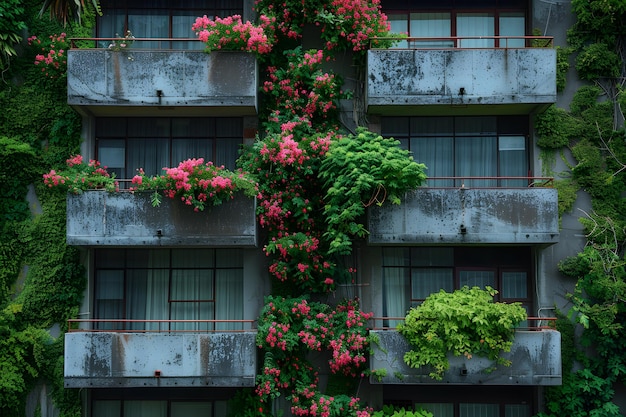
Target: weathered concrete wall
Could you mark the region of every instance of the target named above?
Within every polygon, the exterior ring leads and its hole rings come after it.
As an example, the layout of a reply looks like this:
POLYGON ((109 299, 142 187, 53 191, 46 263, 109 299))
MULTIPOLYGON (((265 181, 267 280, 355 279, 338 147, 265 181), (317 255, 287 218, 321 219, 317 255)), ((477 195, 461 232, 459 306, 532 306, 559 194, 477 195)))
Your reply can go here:
POLYGON ((547 188, 499 189, 442 189, 420 188, 407 194, 401 205, 387 205, 370 208, 368 225, 370 233, 367 243, 374 244, 454 244, 477 243, 502 244, 552 244, 558 242, 559 234, 557 189, 547 188))
MULTIPOLYGON (((392 111, 393 107, 422 106, 438 106, 437 111, 441 112, 441 106, 516 105, 520 114, 525 114, 542 109, 556 101, 556 51, 551 48, 528 48, 524 49, 467 49, 445 50, 369 50, 367 60, 367 111, 384 113, 392 111)), ((510 108, 506 112, 515 113, 515 108, 510 108)))
POLYGON ((385 331, 370 331, 377 335, 380 341, 379 346, 374 344, 374 351, 370 358, 370 369, 375 370, 386 369, 387 373, 380 381, 374 376, 370 377, 370 383, 409 384, 471 384, 494 385, 560 385, 562 380, 561 361, 561 340, 560 333, 553 330, 531 331, 516 331, 515 339, 510 352, 500 355, 513 363, 510 367, 499 366, 494 369, 494 362, 484 358, 475 356, 470 359, 448 355, 450 366, 440 382, 429 377, 430 370, 426 367, 416 369, 404 364, 403 355, 411 349, 409 343, 397 331, 387 330, 385 331))
POLYGON ((256 114, 257 98, 257 66, 255 56, 242 52, 215 52, 208 54, 201 51, 169 51, 133 49, 118 51, 95 49, 73 49, 68 52, 68 104, 75 106, 89 106, 91 112, 97 115, 107 111, 107 107, 124 106, 129 111, 128 106, 141 106, 144 112, 151 107, 167 110, 170 106, 204 107, 205 116, 213 108, 228 108, 228 114, 256 114))
POLYGON ((97 190, 85 192, 79 195, 67 195, 67 243, 71 245, 88 246, 112 245, 117 246, 160 246, 189 245, 235 247, 255 247, 257 243, 256 232, 255 200, 241 195, 216 207, 208 207, 202 212, 194 212, 193 208, 178 201, 164 197, 159 207, 153 207, 151 203, 150 192, 128 192, 112 193, 97 190))
POLYGON ((214 386, 227 387, 254 386, 256 366, 255 332, 198 334, 127 333, 74 332, 65 334, 65 359, 64 366, 65 388, 128 387, 183 387, 214 386))

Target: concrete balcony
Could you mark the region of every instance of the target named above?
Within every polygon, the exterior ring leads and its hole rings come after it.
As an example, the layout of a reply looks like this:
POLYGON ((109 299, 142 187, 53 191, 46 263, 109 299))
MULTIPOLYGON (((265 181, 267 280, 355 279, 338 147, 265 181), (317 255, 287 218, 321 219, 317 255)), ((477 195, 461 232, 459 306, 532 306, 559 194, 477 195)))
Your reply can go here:
POLYGON ((190 333, 125 333, 103 332, 71 332, 65 334, 65 346, 64 375, 66 388, 148 387, 250 387, 254 386, 256 367, 256 355, 255 332, 194 334, 190 333))
POLYGON ((552 48, 499 48, 495 49, 435 49, 369 50, 367 58, 367 110, 369 114, 392 115, 427 115, 520 114, 529 114, 543 111, 549 105, 556 101, 556 50, 552 48))
POLYGON ((257 108, 257 64, 254 56, 244 52, 215 52, 208 54, 201 51, 187 51, 132 49, 114 51, 107 49, 72 49, 68 51, 67 69, 68 104, 83 112, 97 116, 140 116, 155 115, 170 116, 180 114, 187 116, 234 116, 255 115, 257 108))
POLYGON ((86 246, 163 246, 184 245, 191 246, 256 247, 256 231, 255 199, 240 195, 216 207, 208 207, 202 212, 194 212, 193 208, 178 201, 164 197, 159 207, 151 206, 151 192, 125 192, 111 193, 100 190, 95 190, 76 195, 70 194, 67 198, 67 243, 71 245, 86 246))
POLYGON ((411 349, 409 343, 395 330, 372 331, 379 338, 379 344, 373 344, 373 352, 370 358, 371 370, 386 369, 386 376, 379 379, 374 376, 370 376, 370 382, 377 384, 445 384, 522 385, 543 386, 560 385, 562 381, 561 356, 561 341, 560 332, 553 330, 528 331, 516 330, 515 339, 510 352, 500 355, 513 363, 510 367, 498 366, 494 369, 494 362, 484 358, 474 356, 470 359, 448 355, 450 367, 440 381, 432 379, 429 375, 431 371, 426 367, 415 369, 406 365, 403 359, 405 353, 411 349))
POLYGON ((557 190, 552 188, 530 188, 477 188, 473 189, 461 188, 420 188, 408 193, 400 205, 373 206, 369 209, 368 216, 369 243, 378 245, 437 244, 521 244, 550 245, 558 242, 559 235, 558 202, 557 190))

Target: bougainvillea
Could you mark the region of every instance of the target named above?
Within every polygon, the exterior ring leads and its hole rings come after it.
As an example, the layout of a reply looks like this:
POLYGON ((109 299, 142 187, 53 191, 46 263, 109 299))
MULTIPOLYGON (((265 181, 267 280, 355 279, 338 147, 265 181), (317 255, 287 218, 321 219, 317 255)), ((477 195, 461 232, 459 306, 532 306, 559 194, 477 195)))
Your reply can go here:
POLYGON ((92 189, 104 189, 108 191, 114 191, 119 190, 119 185, 114 174, 109 173, 106 166, 101 166, 100 161, 92 160, 84 164, 82 155, 75 155, 66 160, 66 167, 58 170, 53 170, 43 175, 44 184, 51 188, 55 187, 74 194, 78 194, 85 190, 92 189))
POLYGON ((322 394, 319 389, 319 376, 313 365, 306 360, 306 352, 328 352, 328 363, 331 373, 345 375, 355 378, 364 376, 369 345, 367 323, 371 316, 359 310, 357 301, 348 300, 332 308, 327 304, 309 301, 304 297, 296 298, 268 297, 264 308, 259 319, 257 338, 257 345, 266 352, 262 372, 258 377, 256 392, 263 403, 267 403, 283 391, 291 402, 291 412, 298 416, 343 416, 348 415, 369 416, 369 411, 361 406, 358 399, 347 395, 330 396, 322 394))
POLYGON ((199 40, 206 43, 206 52, 224 50, 253 52, 258 55, 263 55, 269 53, 272 49, 274 41, 273 26, 275 19, 265 16, 260 16, 260 25, 255 25, 248 21, 243 22, 240 15, 229 16, 224 18, 216 17, 212 20, 205 15, 202 17, 198 17, 192 27, 199 40))
POLYGON ((216 166, 211 162, 204 163, 204 158, 193 158, 181 162, 176 168, 163 168, 164 173, 159 176, 147 177, 141 168, 132 181, 131 191, 137 191, 154 190, 152 201, 154 206, 158 206, 161 201, 161 193, 167 197, 174 199, 180 199, 184 204, 192 206, 195 211, 203 211, 207 204, 214 206, 219 205, 224 201, 232 199, 237 191, 249 192, 255 186, 241 173, 234 173, 227 170, 222 166, 216 166))

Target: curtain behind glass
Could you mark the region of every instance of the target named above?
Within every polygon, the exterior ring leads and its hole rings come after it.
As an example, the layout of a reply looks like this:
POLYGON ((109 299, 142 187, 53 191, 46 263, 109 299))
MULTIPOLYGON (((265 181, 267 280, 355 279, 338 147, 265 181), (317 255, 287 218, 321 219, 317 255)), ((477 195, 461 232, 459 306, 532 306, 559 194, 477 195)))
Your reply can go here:
POLYGON ((178 41, 172 42, 172 49, 189 50, 205 50, 206 44, 198 40, 195 34, 191 29, 192 25, 194 24, 197 17, 201 17, 205 14, 194 10, 184 11, 178 11, 178 9, 172 17, 172 38, 183 38, 187 39, 191 38, 196 40, 178 41))
MULTIPOLYGON (((410 148, 415 160, 415 161, 426 164, 428 177, 450 177, 454 176, 454 140, 450 137, 420 137, 418 138, 411 138, 410 143, 410 148)), ((432 187, 450 187, 454 185, 452 179, 444 180, 430 180, 428 184, 432 187)))
POLYGON ((427 411, 431 412, 435 417, 454 417, 454 404, 450 403, 420 403, 415 406, 420 407, 427 411))
POLYGON ((460 403, 460 417, 499 417, 499 404, 480 404, 460 403))
MULTIPOLYGON (((167 270, 155 269, 132 269, 127 271, 127 318, 135 320, 168 320, 168 290, 169 274, 167 270)), ((166 324, 157 322, 151 323, 140 323, 130 323, 127 328, 135 330, 159 330, 163 331, 167 330, 166 324)))
POLYGON ((212 417, 212 408, 210 402, 181 402, 177 401, 171 403, 171 413, 170 417, 212 417))
POLYGON ((502 273, 502 279, 501 298, 511 298, 516 299, 527 298, 528 293, 527 273, 523 271, 506 271, 502 273))
MULTIPOLYGON (((528 174, 526 143, 524 136, 500 136, 498 143, 498 148, 500 164, 500 176, 505 177, 526 177, 528 174)), ((501 180, 501 186, 510 187, 524 187, 528 186, 528 180, 523 179, 517 180, 501 180)))
POLYGON ((127 143, 128 164, 126 172, 126 178, 131 178, 137 173, 137 169, 142 168, 147 176, 160 175, 163 167, 169 167, 169 141, 166 139, 129 139, 127 143))
POLYGON ((471 288, 475 286, 483 289, 487 286, 490 286, 492 288, 496 288, 495 281, 495 275, 494 271, 465 270, 461 270, 459 274, 459 285, 461 288, 465 286, 471 288))
MULTIPOLYGON (((221 269, 216 271, 216 282, 215 313, 217 319, 226 320, 243 320, 243 270, 239 269, 221 269)), ((243 323, 238 323, 218 322, 216 325, 216 330, 243 330, 243 323)))
MULTIPOLYGON (((96 272, 95 287, 95 319, 124 319, 124 271, 120 270, 100 270, 96 272)), ((119 323, 109 323, 97 324, 97 329, 108 330, 120 330, 124 328, 123 324, 119 323)))
POLYGON ((124 417, 167 417, 167 401, 124 401, 124 417))
POLYGON ((450 268, 414 268, 411 273, 411 286, 412 294, 411 298, 414 300, 423 300, 433 293, 439 292, 442 289, 448 292, 452 292, 454 289, 454 281, 453 270, 450 268))
MULTIPOLYGON (((205 269, 172 270, 171 320, 214 320, 213 308, 214 304, 213 283, 213 271, 205 269)), ((213 324, 208 322, 181 322, 177 323, 172 323, 172 330, 184 330, 207 331, 213 329, 213 324)))
MULTIPOLYGON (((444 12, 438 13, 410 13, 410 37, 433 38, 442 38, 451 36, 451 22, 450 13, 444 12)), ((450 40, 437 40, 427 41, 413 40, 411 46, 419 48, 449 48, 454 47, 454 42, 450 40)))
MULTIPOLYGON (((136 38, 169 38, 169 12, 166 10, 144 9, 138 10, 129 10, 128 15, 128 28, 136 38)), ((157 41, 143 42, 139 41, 133 43, 132 47, 146 49, 169 48, 169 42, 166 46, 157 41)))
POLYGON ((172 166, 178 166, 179 163, 190 158, 203 158, 206 163, 213 160, 213 140, 209 139, 189 139, 177 138, 172 140, 172 166))
MULTIPOLYGON (((98 18, 98 37, 103 38, 123 37, 125 34, 125 26, 126 14, 124 10, 104 9, 102 16, 98 18)), ((98 48, 107 48, 112 44, 110 40, 98 42, 98 48)))
MULTIPOLYGON (((391 13, 387 14, 388 21, 390 25, 390 32, 398 34, 408 34, 408 28, 407 15, 404 13, 397 14, 391 13)), ((393 48, 404 49, 408 47, 407 41, 401 41, 393 44, 393 48)))
MULTIPOLYGON (((518 13, 500 13, 499 18, 499 36, 525 36, 525 20, 524 13, 520 12, 518 13)), ((500 39, 500 47, 517 48, 523 48, 525 45, 525 39, 500 39)))
MULTIPOLYGON (((467 37, 494 36, 495 27, 494 26, 494 16, 487 13, 458 13, 456 21, 457 23, 457 37, 467 37)), ((493 48, 495 44, 493 38, 489 39, 462 39, 459 42, 461 48, 493 48)))
MULTIPOLYGON (((383 292, 383 317, 405 317, 409 308, 410 286, 410 271, 408 267, 403 267, 407 265, 408 255, 408 248, 383 248, 383 266, 382 270, 383 292)), ((384 320, 383 326, 394 327, 402 321, 400 320, 384 320)))
POLYGON ((530 409, 529 405, 525 404, 505 404, 505 417, 531 417, 530 409))
POLYGON ((488 187, 497 185, 497 180, 477 179, 479 180, 466 180, 467 177, 497 177, 497 156, 496 149, 497 139, 494 135, 493 137, 457 137, 455 145, 456 176, 461 177, 457 182, 457 186, 465 185, 467 187, 488 187))
POLYGON ((120 417, 121 411, 121 401, 117 400, 102 400, 93 402, 92 417, 120 417))

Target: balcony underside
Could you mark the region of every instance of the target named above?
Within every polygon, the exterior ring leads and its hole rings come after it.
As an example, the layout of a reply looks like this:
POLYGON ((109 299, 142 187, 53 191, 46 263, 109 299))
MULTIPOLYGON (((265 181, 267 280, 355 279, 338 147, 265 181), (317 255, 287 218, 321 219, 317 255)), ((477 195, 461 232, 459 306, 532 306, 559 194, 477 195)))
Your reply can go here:
POLYGON ((547 245, 557 243, 559 236, 558 209, 558 199, 557 190, 552 188, 490 189, 428 188, 420 188, 407 194, 401 205, 372 206, 369 210, 368 228, 370 232, 367 242, 379 245, 436 244, 526 244, 547 245))
POLYGON ((105 191, 95 190, 76 195, 67 195, 67 243, 71 245, 86 246, 172 246, 176 245, 189 246, 256 247, 256 231, 255 200, 241 195, 216 207, 207 207, 203 212, 194 212, 193 208, 178 201, 164 197, 159 207, 152 207, 150 192, 128 192, 110 193, 105 191))
POLYGON ((543 111, 548 106, 556 101, 556 50, 549 48, 528 48, 524 49, 460 49, 438 50, 369 50, 368 57, 367 109, 369 113, 385 115, 455 115, 490 114, 499 115, 530 114, 543 111))
POLYGON ((249 387, 254 386, 256 367, 255 332, 233 333, 188 334, 77 332, 72 332, 65 335, 65 350, 64 373, 66 388, 150 387, 249 387))
POLYGON ((209 54, 199 51, 172 51, 133 49, 118 51, 103 49, 73 49, 68 52, 68 103, 79 111, 97 116, 139 116, 159 114, 165 116, 181 115, 190 116, 234 116, 255 115, 257 108, 257 68, 254 56, 241 52, 216 52, 209 54))
POLYGON ((410 348, 409 344, 398 332, 391 330, 382 331, 370 331, 379 338, 379 343, 374 345, 374 350, 370 358, 371 370, 386 369, 386 375, 380 379, 370 376, 370 383, 395 384, 451 384, 464 385, 471 384, 494 385, 530 385, 543 386, 560 385, 562 381, 561 358, 561 342, 560 333, 554 330, 528 331, 516 331, 511 352, 502 353, 502 357, 512 362, 511 367, 501 366, 494 367, 494 362, 484 358, 474 356, 470 359, 448 355, 450 367, 445 373, 441 381, 429 377, 430 370, 426 367, 416 369, 404 364, 403 356, 410 348))

